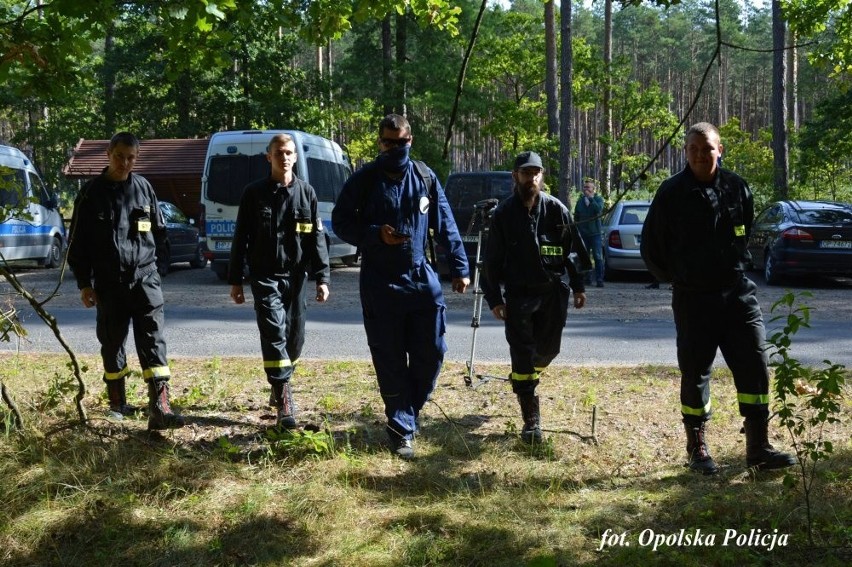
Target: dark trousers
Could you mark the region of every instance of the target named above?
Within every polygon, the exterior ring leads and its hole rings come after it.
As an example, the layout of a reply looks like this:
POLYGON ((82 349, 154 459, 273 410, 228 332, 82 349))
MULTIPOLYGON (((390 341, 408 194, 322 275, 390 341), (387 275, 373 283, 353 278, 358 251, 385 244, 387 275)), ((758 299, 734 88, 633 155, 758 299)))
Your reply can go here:
POLYGON ((732 373, 737 393, 740 414, 746 417, 759 417, 768 416, 769 388, 768 356, 765 350, 765 330, 761 310, 755 294, 757 285, 744 276, 733 288, 724 291, 710 292, 689 291, 675 285, 673 292, 672 305, 677 333, 677 355, 681 376, 681 396, 682 412, 685 422, 698 424, 709 419, 711 412, 710 381, 712 366, 718 348, 732 373))
POLYGON ((505 295, 506 307, 505 335, 509 346, 512 370, 511 380, 515 393, 521 393, 534 390, 538 382, 538 375, 560 352, 563 329, 567 319, 567 311, 570 293, 567 285, 561 281, 551 284, 548 290, 542 293, 531 293, 527 290, 509 289, 505 295))
MULTIPOLYGON (((604 264, 602 248, 603 244, 602 239, 603 237, 600 233, 595 235, 581 235, 594 262, 594 273, 596 284, 604 281, 604 264)), ((585 277, 586 283, 591 283, 592 273, 587 273, 585 277)))
POLYGON ((288 382, 293 375, 293 367, 301 354, 305 339, 305 321, 307 306, 306 290, 307 275, 302 272, 287 276, 276 276, 252 279, 251 285, 263 359, 264 370, 270 383, 278 381, 288 382))
POLYGON ((419 277, 422 283, 412 283, 406 287, 385 288, 377 281, 371 281, 362 270, 361 295, 365 329, 381 395, 384 402, 388 434, 393 439, 404 438, 411 439, 416 431, 419 414, 435 388, 447 348, 444 337, 446 329, 445 306, 437 277, 433 274, 419 277))
POLYGON ((160 275, 155 270, 133 284, 95 285, 97 300, 96 334, 101 346, 101 355, 104 367, 104 380, 117 380, 129 374, 125 345, 131 323, 137 352, 145 380, 170 378, 170 371, 168 366, 166 344, 163 335, 164 322, 163 299, 160 275))

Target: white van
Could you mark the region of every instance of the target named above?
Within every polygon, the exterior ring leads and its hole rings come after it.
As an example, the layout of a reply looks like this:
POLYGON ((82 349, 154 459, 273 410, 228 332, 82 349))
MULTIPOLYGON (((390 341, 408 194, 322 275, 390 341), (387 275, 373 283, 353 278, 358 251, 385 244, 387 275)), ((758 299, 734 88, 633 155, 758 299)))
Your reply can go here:
POLYGON ((16 148, 0 145, 0 249, 1 261, 16 263, 20 261, 34 261, 50 269, 59 265, 67 242, 63 219, 58 209, 58 200, 44 185, 38 171, 26 155, 16 148))
POLYGON ((338 144, 331 140, 315 135, 293 130, 219 131, 210 137, 202 178, 201 201, 201 219, 202 239, 206 244, 206 256, 211 262, 211 267, 221 280, 226 279, 232 239, 235 228, 237 213, 243 190, 247 184, 270 174, 270 165, 266 158, 267 145, 274 135, 284 133, 293 137, 297 150, 296 175, 314 187, 318 198, 318 212, 327 234, 330 259, 338 259, 349 265, 356 260, 356 248, 335 236, 331 221, 331 212, 342 186, 351 173, 350 162, 338 144))

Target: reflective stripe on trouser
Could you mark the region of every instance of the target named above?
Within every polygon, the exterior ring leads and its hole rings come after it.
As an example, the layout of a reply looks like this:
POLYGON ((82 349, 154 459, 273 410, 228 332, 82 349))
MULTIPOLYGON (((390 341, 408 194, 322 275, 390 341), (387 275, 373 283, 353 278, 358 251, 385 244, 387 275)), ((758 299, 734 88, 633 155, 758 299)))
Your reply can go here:
POLYGON ((305 316, 307 307, 306 288, 307 277, 304 271, 290 276, 258 278, 252 280, 251 284, 257 323, 259 331, 264 370, 269 381, 289 381, 293 372, 293 360, 299 359, 304 343, 305 316))
POLYGON ((119 380, 123 378, 128 375, 130 371, 129 367, 125 365, 122 369, 117 372, 104 372, 103 377, 104 382, 119 380))
POLYGON ((96 335, 101 345, 101 355, 104 368, 104 375, 107 380, 119 379, 129 373, 125 345, 129 329, 132 325, 137 354, 144 373, 151 369, 157 369, 157 378, 169 379, 170 375, 168 368, 166 344, 163 334, 164 323, 163 300, 160 275, 155 271, 131 285, 121 284, 95 286, 97 297, 96 335))
POLYGON ((768 359, 765 349, 765 331, 760 307, 755 295, 756 285, 745 277, 733 289, 719 292, 701 292, 684 290, 676 285, 673 292, 672 305, 677 332, 677 354, 681 377, 681 407, 685 421, 695 423, 707 420, 711 414, 710 380, 713 363, 718 347, 732 373, 738 394, 740 415, 758 417, 768 415, 769 383, 768 359))
POLYGON ((388 433, 391 438, 412 438, 416 430, 418 416, 435 387, 447 349, 444 337, 446 326, 445 307, 439 281, 429 267, 429 275, 419 274, 420 279, 428 277, 428 288, 390 293, 375 293, 376 287, 365 281, 364 272, 361 281, 361 295, 364 318, 364 325, 381 395, 384 402, 388 433))
POLYGON ((505 334, 509 346, 512 368, 512 378, 516 380, 537 380, 539 374, 560 353, 562 333, 567 317, 567 310, 570 293, 566 285, 558 281, 549 292, 534 295, 515 293, 510 290, 506 293, 506 311, 505 334), (514 378, 516 376, 529 378, 514 378))

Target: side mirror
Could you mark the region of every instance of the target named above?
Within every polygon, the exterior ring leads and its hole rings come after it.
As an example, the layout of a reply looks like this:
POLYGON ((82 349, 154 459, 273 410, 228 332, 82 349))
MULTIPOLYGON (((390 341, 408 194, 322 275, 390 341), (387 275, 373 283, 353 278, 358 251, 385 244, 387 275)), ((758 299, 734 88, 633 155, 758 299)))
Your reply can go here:
POLYGON ((54 196, 52 193, 45 203, 45 207, 49 209, 58 209, 59 206, 58 199, 55 194, 54 196))

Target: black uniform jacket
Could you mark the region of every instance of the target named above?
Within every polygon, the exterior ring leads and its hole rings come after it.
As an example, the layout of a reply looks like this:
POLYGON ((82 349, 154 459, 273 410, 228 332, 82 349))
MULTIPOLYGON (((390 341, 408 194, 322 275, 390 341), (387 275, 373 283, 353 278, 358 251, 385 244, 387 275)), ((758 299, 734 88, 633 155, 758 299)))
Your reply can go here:
POLYGON ((132 284, 156 270, 156 251, 166 245, 166 228, 153 188, 144 177, 131 173, 125 181, 111 181, 105 175, 105 168, 102 174, 86 183, 75 200, 68 256, 68 261, 77 281, 78 289, 92 287, 93 281, 99 285, 109 285, 117 283, 132 284))
POLYGON ((731 171, 719 169, 715 180, 709 187, 701 186, 687 165, 684 170, 664 181, 654 197, 642 230, 641 254, 649 270, 659 281, 670 282, 685 289, 704 291, 722 290, 730 287, 739 281, 750 259, 746 246, 752 227, 754 212, 753 196, 746 182, 731 171))
POLYGON ((576 293, 585 291, 582 278, 567 259, 571 242, 565 240, 565 227, 571 220, 568 210, 559 200, 542 191, 536 204, 530 212, 516 193, 499 204, 494 211, 487 239, 482 286, 486 301, 491 309, 504 303, 501 295, 500 284, 504 285, 506 290, 533 294, 544 289, 567 274, 570 278, 570 286, 576 293))
POLYGON ((270 178, 261 179, 246 186, 239 208, 231 251, 228 280, 231 285, 243 283, 243 266, 247 262, 250 275, 254 277, 280 276, 309 271, 319 284, 329 284, 330 270, 325 232, 317 212, 317 197, 312 186, 294 176, 289 188, 282 186, 270 178))

